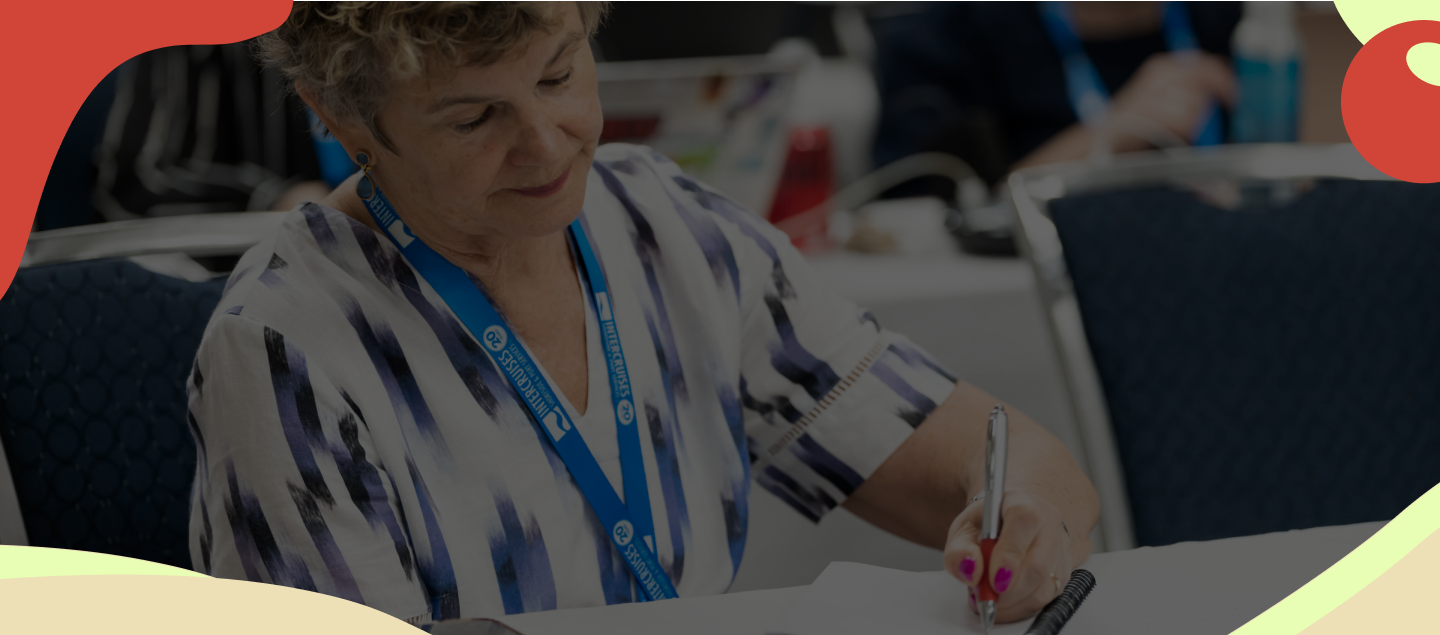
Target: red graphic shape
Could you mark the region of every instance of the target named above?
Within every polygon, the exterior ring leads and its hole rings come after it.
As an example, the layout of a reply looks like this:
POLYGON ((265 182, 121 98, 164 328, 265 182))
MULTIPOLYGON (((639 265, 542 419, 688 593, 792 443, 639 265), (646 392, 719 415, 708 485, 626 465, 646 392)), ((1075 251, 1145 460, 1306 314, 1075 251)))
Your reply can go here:
POLYGON ((196 2, 192 0, 133 0, 125 2, 15 2, 6 5, 6 34, 0 41, 0 84, 6 88, 0 103, 0 121, 7 122, 5 147, 0 152, 0 173, 6 195, 4 213, 0 215, 0 289, 8 289, 23 253, 43 187, 60 144, 80 105, 104 76, 130 58, 153 49, 177 45, 233 43, 277 28, 289 14, 292 3, 288 0, 247 0, 243 2, 196 2))
POLYGON ((1423 42, 1440 42, 1440 21, 1416 20, 1392 26, 1370 39, 1352 60, 1344 80, 1341 100, 1343 120, 1352 142, 1369 163, 1392 178, 1417 183, 1440 182, 1440 88, 1417 78, 1409 68, 1406 57, 1411 47, 1423 42))

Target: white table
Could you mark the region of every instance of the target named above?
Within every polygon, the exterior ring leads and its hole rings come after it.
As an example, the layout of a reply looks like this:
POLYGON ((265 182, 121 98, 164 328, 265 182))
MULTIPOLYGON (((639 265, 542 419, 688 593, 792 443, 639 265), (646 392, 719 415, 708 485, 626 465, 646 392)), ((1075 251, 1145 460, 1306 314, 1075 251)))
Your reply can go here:
MULTIPOLYGON (((1384 523, 1368 523, 1107 553, 1094 555, 1082 566, 1096 574, 1097 587, 1064 631, 1065 635, 1191 634, 1222 635, 1231 632, 1304 585, 1370 537, 1384 523)), ((805 586, 661 602, 545 612, 503 618, 503 622, 524 635, 547 635, 565 633, 648 635, 683 633, 695 635, 760 635, 805 590, 805 586)))

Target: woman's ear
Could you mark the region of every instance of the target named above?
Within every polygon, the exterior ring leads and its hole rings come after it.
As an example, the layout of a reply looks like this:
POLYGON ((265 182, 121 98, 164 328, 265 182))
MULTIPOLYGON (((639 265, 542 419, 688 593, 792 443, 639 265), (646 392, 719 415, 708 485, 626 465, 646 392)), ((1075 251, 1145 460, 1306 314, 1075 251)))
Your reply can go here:
POLYGON ((362 139, 355 138, 356 131, 350 126, 341 123, 319 100, 313 90, 301 82, 296 82, 295 87, 297 93, 301 99, 317 117, 327 130, 346 150, 348 154, 353 153, 356 148, 365 147, 362 139))

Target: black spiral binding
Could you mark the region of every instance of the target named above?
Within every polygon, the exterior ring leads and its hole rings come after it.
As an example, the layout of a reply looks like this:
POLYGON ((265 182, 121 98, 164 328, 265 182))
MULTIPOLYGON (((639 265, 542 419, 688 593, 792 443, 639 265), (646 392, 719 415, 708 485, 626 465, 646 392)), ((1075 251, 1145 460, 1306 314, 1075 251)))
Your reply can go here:
POLYGON ((1063 592, 1044 608, 1040 611, 1025 635, 1057 635, 1063 627, 1071 618, 1094 587, 1096 583, 1094 575, 1087 570, 1077 569, 1072 574, 1063 592))

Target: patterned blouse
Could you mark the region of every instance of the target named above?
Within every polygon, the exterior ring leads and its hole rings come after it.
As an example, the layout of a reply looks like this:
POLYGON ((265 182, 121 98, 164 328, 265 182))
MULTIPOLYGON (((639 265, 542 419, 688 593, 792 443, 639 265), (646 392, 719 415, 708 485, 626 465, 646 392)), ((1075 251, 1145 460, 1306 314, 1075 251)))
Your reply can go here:
MULTIPOLYGON (((541 429, 472 335, 388 240, 336 210, 309 203, 291 212, 282 229, 243 256, 207 329, 189 383, 189 417, 199 453, 190 527, 191 559, 203 574, 303 588, 359 602, 402 619, 434 620, 613 604, 638 599, 629 570, 541 429)), ((919 349, 825 287, 783 234, 646 148, 616 144, 600 147, 588 177, 582 218, 608 283, 635 393, 659 560, 682 597, 726 592, 744 555, 751 478, 812 521, 834 508, 868 477, 949 394, 957 380, 919 349)), ((616 429, 596 317, 585 301, 590 406, 582 417, 564 401, 612 486, 623 496, 616 429)))

